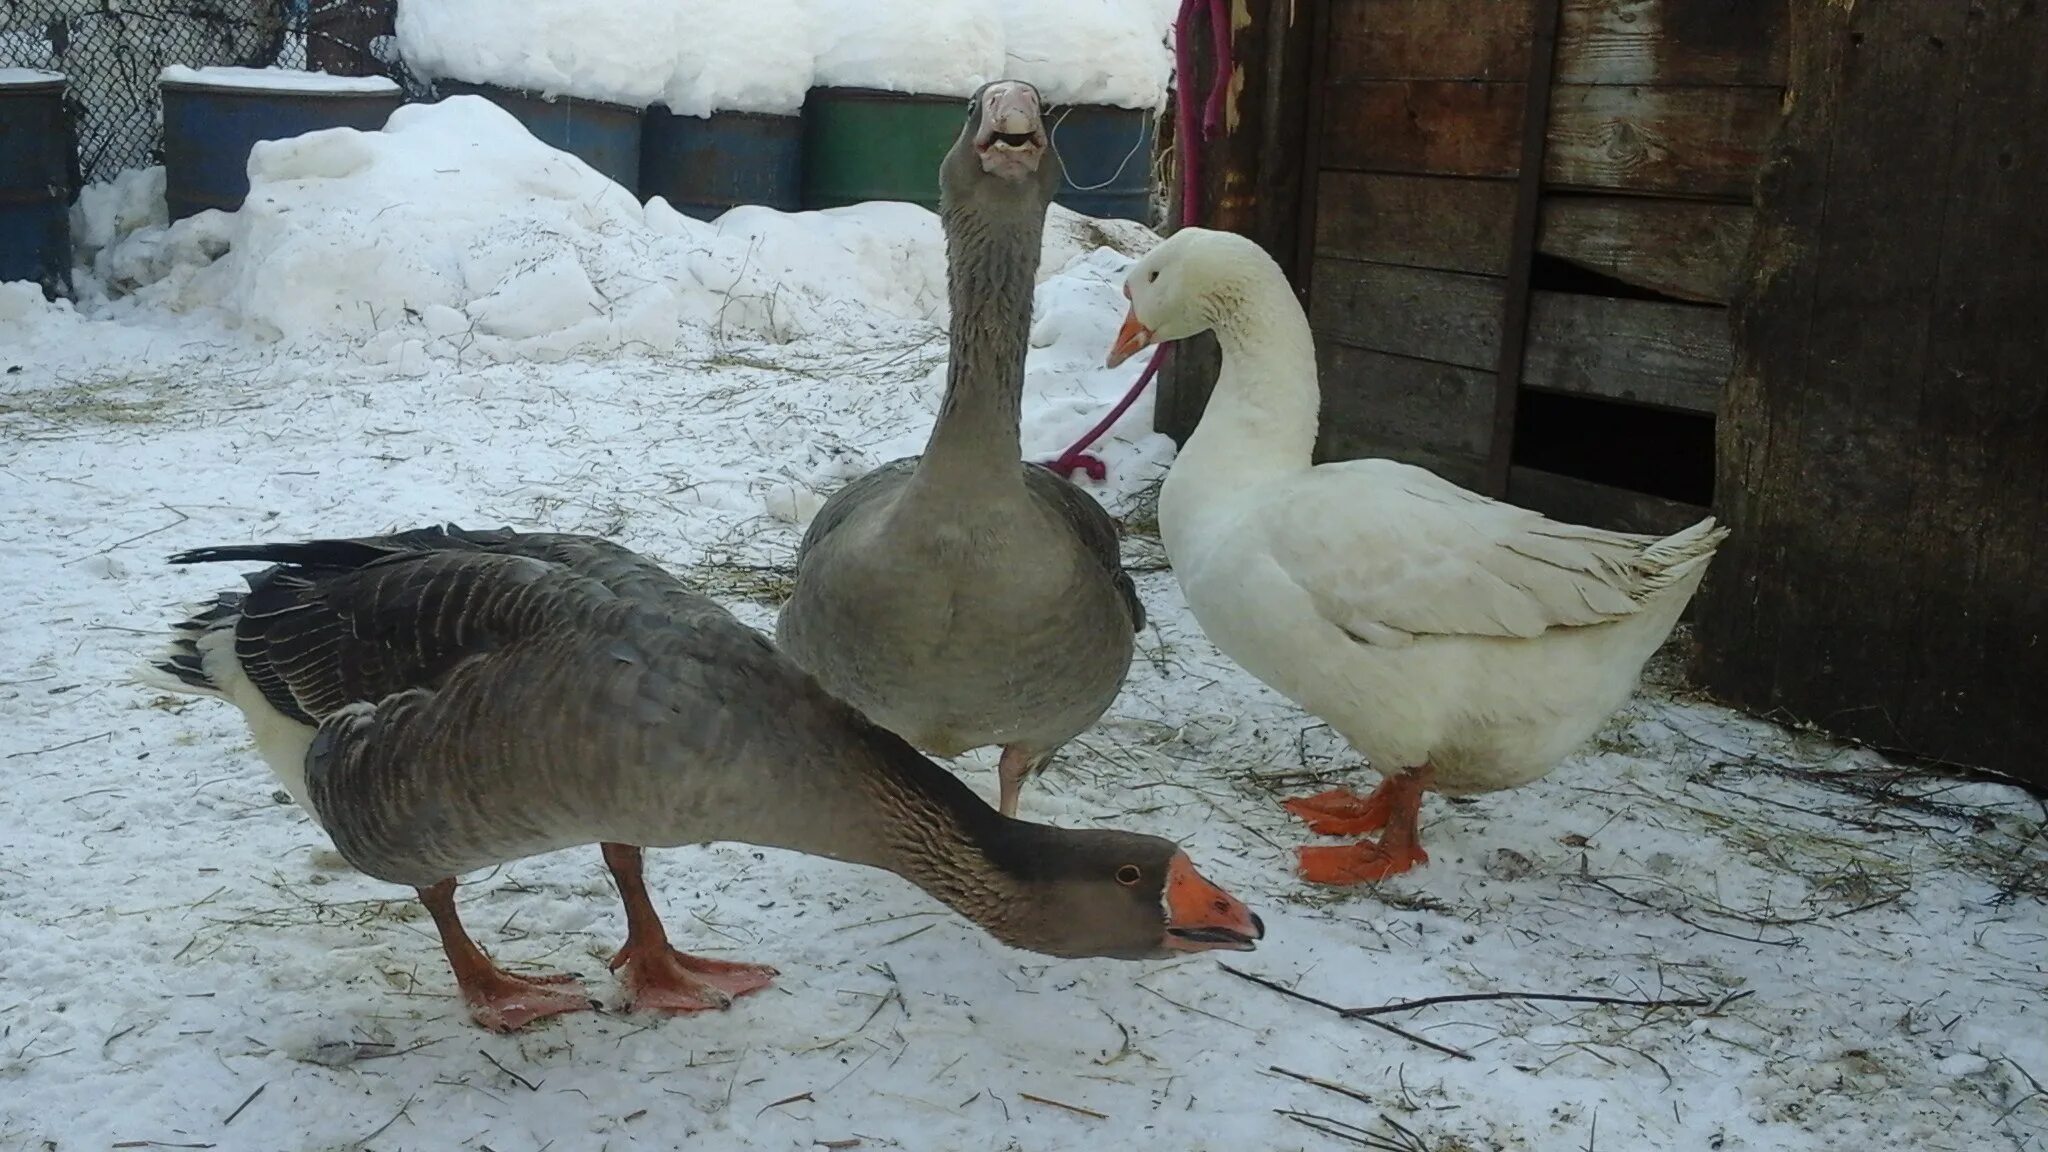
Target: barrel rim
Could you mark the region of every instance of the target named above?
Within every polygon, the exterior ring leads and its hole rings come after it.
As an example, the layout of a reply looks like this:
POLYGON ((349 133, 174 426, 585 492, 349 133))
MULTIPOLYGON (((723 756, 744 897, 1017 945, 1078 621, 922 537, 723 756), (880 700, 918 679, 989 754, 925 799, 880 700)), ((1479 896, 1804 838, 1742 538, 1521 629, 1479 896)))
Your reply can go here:
POLYGON ((321 90, 283 86, 272 88, 249 85, 223 85, 174 80, 159 80, 158 85, 161 92, 201 93, 209 95, 271 98, 285 96, 323 100, 368 101, 382 101, 400 104, 404 102, 403 90, 376 91, 321 90))
POLYGON ((647 106, 646 113, 652 119, 657 112, 666 114, 668 118, 678 120, 700 120, 708 122, 717 119, 735 119, 783 122, 800 122, 803 117, 802 112, 778 113, 738 110, 716 110, 705 116, 676 112, 664 104, 658 102, 647 106))
POLYGON ((61 95, 68 86, 68 80, 61 78, 56 80, 49 80, 19 83, 0 83, 0 98, 11 96, 45 96, 53 94, 61 95))
POLYGON ((858 86, 815 86, 808 91, 806 99, 820 95, 876 102, 931 104, 945 103, 965 105, 971 96, 934 93, 909 93, 892 90, 858 86))
POLYGON ((638 106, 596 99, 563 92, 548 97, 540 91, 487 82, 467 81, 445 76, 434 81, 437 97, 444 98, 451 95, 478 95, 488 98, 487 91, 499 92, 546 104, 554 104, 565 101, 597 108, 613 110, 623 114, 637 117, 643 115, 645 110, 638 106), (477 91, 448 91, 443 85, 454 85, 477 91))

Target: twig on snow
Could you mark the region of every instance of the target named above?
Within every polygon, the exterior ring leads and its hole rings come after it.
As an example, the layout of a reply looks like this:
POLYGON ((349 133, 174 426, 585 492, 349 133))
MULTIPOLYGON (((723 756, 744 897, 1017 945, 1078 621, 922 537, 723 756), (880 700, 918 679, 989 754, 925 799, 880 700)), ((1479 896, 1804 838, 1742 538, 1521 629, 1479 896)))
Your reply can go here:
POLYGON ((1396 1002, 1379 1006, 1342 1009, 1340 1015, 1354 1020, 1386 1014, 1412 1011, 1431 1006, 1453 1003, 1495 1001, 1550 1002, 1609 1005, 1652 1009, 1665 1008, 1717 1008, 1754 994, 1754 990, 1747 990, 1719 999, 1696 998, 1646 999, 1593 995, 1516 992, 1500 992, 1449 994, 1396 1002))
MULTIPOLYGON (((1343 1016, 1347 1009, 1286 987, 1268 979, 1236 969, 1220 961, 1217 966, 1231 975, 1295 999, 1318 1006, 1343 1016)), ((1416 1044, 1455 1058, 1470 1061, 1474 1059, 1468 1052, 1433 1041, 1372 1017, 1357 1017, 1360 1021, 1416 1044)))
POLYGON ((479 1048, 477 1052, 497 1069, 530 1091, 538 1091, 538 1085, 505 1066, 485 1049, 479 1048))
POLYGON ((1023 1099, 1036 1103, 1065 1110, 1069 1112, 1101 1120, 1111 1119, 1107 1114, 1091 1109, 1020 1091, 1018 1095, 1023 1099))
POLYGON ((237 1117, 267 1089, 267 1082, 260 1085, 245 1098, 222 1122, 223 1127, 231 1125, 237 1117))

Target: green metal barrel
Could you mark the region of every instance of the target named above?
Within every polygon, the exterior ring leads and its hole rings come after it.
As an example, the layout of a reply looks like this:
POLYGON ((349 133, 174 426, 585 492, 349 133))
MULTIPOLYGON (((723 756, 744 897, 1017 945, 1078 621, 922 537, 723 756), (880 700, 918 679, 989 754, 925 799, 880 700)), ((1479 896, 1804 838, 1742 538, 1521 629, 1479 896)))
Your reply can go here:
POLYGON ((808 94, 803 114, 803 208, 810 209, 838 207, 870 200, 910 201, 937 211, 939 198, 938 175, 941 162, 964 125, 968 102, 965 97, 906 94, 859 88, 814 88, 808 94))

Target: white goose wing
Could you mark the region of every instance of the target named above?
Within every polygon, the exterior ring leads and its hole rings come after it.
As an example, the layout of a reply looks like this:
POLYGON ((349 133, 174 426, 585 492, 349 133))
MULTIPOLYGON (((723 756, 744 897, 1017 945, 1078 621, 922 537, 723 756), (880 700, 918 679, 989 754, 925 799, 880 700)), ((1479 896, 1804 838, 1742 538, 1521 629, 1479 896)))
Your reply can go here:
POLYGON ((1321 617, 1366 643, 1393 646, 1425 634, 1532 638, 1552 628, 1590 625, 1626 617, 1708 555, 1721 536, 1710 519, 1667 540, 1569 525, 1470 492, 1420 468, 1381 459, 1319 466, 1308 473, 1263 514, 1265 538, 1274 560, 1307 595, 1321 617))

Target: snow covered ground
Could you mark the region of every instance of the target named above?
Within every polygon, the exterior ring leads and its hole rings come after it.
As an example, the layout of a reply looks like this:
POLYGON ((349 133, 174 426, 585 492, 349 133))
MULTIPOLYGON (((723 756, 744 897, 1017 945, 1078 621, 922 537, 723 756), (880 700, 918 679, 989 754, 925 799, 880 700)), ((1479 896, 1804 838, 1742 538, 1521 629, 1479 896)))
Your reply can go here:
MULTIPOLYGON (((162 228, 160 174, 95 193, 80 231, 104 288, 82 312, 0 288, 0 797, 0 1149, 807 1149, 1172 1150, 2039 1149, 2048 1143, 2048 867, 2041 807, 2012 789, 1940 781, 1692 699, 1666 667, 1594 744, 1540 784, 1425 811, 1432 865, 1375 889, 1313 891, 1289 874, 1300 832, 1275 799, 1365 775, 1333 737, 1220 658, 1192 623, 1148 533, 1147 497, 1172 454, 1143 401, 1120 426, 1105 501, 1126 520, 1153 622, 1118 706, 1025 794, 1027 818, 1139 828, 1181 838, 1201 867, 1266 917, 1267 943, 1225 964, 1335 1005, 1507 990, 1701 1002, 1704 1008, 1467 1001, 1385 1016, 1402 1036, 1235 977, 1211 956, 1158 964, 1052 961, 1002 948, 892 876, 732 845, 651 854, 650 877, 681 947, 779 965, 778 985, 722 1014, 664 1019, 585 1013, 498 1038, 468 1025, 425 916, 407 892, 353 874, 269 778, 228 706, 155 694, 125 680, 184 602, 236 582, 232 566, 173 571, 160 558, 189 545, 378 531, 439 521, 604 533, 692 573, 760 625, 769 624, 803 520, 835 483, 921 443, 943 381, 943 261, 930 215, 889 205, 797 216, 745 210, 707 227, 606 195, 573 160, 527 148, 479 103, 453 102, 379 137, 324 133, 260 153, 251 208, 162 228), (445 150, 456 138, 495 141, 457 162, 445 150)), ((1137 370, 1098 367, 1121 312, 1117 277, 1142 235, 1059 215, 1040 277, 1024 448, 1047 457, 1099 415, 1137 370)), ((570 970, 616 1001, 603 961, 624 935, 620 910, 593 848, 527 860, 469 879, 462 902, 478 938, 507 964, 570 970)), ((993 763, 978 754, 958 766, 988 796, 993 763)))

